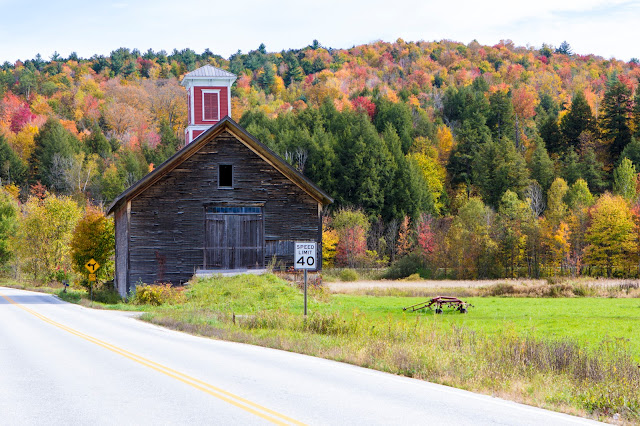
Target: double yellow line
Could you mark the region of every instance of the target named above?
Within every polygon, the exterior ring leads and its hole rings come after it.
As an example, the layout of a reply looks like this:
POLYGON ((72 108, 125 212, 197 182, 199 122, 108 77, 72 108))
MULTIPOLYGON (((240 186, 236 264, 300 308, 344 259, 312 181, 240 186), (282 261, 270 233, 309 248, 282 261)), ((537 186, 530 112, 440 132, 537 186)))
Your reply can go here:
POLYGON ((45 322, 131 360, 175 379, 208 394, 255 415, 275 424, 284 425, 303 425, 305 424, 286 416, 210 384, 140 356, 114 345, 78 331, 65 325, 52 320, 41 314, 16 302, 3 294, 0 295, 10 303, 44 321, 45 322))

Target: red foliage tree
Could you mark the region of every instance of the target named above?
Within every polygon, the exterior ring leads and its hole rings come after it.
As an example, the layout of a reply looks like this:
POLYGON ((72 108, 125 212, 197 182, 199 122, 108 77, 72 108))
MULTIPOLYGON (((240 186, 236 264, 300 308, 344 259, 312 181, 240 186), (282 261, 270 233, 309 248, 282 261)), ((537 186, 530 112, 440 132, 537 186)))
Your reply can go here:
POLYGON ((424 214, 418 224, 417 231, 417 239, 418 244, 422 251, 424 257, 427 258, 435 251, 436 247, 436 237, 433 231, 433 219, 430 215, 424 214))
POLYGON ((360 97, 355 98, 351 103, 353 107, 356 111, 365 111, 372 120, 374 116, 376 108, 375 104, 369 99, 363 96, 358 96, 360 97))
POLYGON ((27 124, 36 118, 36 115, 32 113, 28 105, 23 103, 11 116, 10 129, 12 132, 17 133, 27 124))
POLYGON ((364 259, 366 255, 366 234, 364 229, 360 226, 354 226, 339 230, 339 241, 336 247, 336 254, 335 258, 337 266, 343 266, 354 267, 364 259))

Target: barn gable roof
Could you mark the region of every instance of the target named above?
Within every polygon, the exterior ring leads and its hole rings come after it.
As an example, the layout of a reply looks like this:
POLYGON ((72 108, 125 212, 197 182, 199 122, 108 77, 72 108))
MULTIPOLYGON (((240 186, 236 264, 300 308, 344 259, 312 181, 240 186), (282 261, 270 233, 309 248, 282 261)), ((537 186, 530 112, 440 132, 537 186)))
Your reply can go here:
POLYGON ((165 175, 196 153, 211 140, 226 130, 233 135, 243 144, 275 168, 291 181, 303 190, 318 202, 324 205, 332 203, 333 199, 274 152, 255 138, 237 123, 227 116, 199 136, 189 144, 184 147, 150 173, 149 173, 118 196, 109 207, 107 215, 113 213, 124 203, 132 199, 153 185, 165 175))

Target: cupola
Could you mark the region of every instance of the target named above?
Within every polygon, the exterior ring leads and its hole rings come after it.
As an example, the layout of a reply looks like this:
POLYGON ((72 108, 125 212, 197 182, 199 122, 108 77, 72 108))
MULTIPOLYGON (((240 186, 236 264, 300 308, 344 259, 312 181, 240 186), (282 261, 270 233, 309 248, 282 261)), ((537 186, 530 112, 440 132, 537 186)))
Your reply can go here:
POLYGON ((187 89, 188 99, 188 125, 185 131, 185 142, 188 144, 209 128, 217 123, 225 116, 231 117, 231 97, 230 90, 237 77, 235 74, 229 72, 210 65, 206 65, 185 75, 181 83, 187 89))

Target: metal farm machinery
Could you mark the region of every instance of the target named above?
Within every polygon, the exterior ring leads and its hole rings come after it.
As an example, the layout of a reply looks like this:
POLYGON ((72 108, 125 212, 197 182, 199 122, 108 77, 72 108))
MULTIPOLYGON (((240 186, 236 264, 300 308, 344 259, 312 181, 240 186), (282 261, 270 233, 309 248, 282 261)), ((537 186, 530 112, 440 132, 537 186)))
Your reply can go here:
POLYGON ((443 311, 443 307, 451 308, 460 312, 461 313, 468 313, 468 307, 474 307, 469 303, 465 302, 456 297, 444 296, 438 296, 426 301, 403 308, 403 311, 408 311, 414 312, 419 310, 428 309, 430 310, 435 307, 435 313, 440 315, 443 311))

